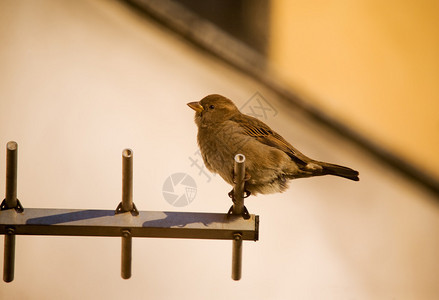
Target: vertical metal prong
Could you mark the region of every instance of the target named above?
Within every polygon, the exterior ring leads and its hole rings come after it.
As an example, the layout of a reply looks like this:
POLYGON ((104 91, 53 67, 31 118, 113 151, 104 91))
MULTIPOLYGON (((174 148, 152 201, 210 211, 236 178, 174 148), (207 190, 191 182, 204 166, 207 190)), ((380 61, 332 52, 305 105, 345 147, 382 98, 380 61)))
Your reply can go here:
POLYGON ((238 215, 242 215, 244 211, 244 201, 245 169, 245 156, 241 154, 237 154, 234 159, 234 178, 235 182, 234 191, 234 200, 233 209, 232 213, 238 215))
POLYGON ((242 269, 242 235, 238 233, 234 235, 232 254, 232 279, 236 281, 240 280, 241 279, 242 269))
POLYGON ((131 232, 128 230, 123 230, 122 233, 122 238, 121 259, 121 277, 124 279, 128 279, 131 277, 132 271, 132 239, 131 232))
POLYGON ((12 282, 14 278, 15 262, 15 234, 14 229, 10 228, 8 228, 5 234, 4 239, 4 261, 3 280, 6 282, 12 282))
POLYGON ((126 212, 133 210, 133 151, 130 149, 124 149, 122 153, 122 210, 126 212))
MULTIPOLYGON (((7 143, 6 164, 6 184, 5 199, 3 204, 2 202, 2 208, 3 210, 3 205, 10 210, 11 208, 18 209, 17 191, 17 167, 18 147, 17 142, 11 141, 7 143)), ((14 278, 15 260, 15 232, 13 228, 8 228, 5 234, 4 239, 4 265, 3 280, 6 282, 12 282, 14 278)))
MULTIPOLYGON (((122 211, 127 212, 133 211, 134 206, 133 203, 133 151, 130 149, 124 149, 122 153, 122 207, 122 211)), ((130 230, 127 229, 122 231, 121 258, 121 277, 124 279, 128 279, 131 277, 132 259, 132 238, 130 230)))
POLYGON ((6 187, 5 200, 7 208, 17 208, 17 167, 18 147, 17 143, 13 141, 7 142, 6 165, 6 187))
MULTIPOLYGON (((239 215, 243 215, 244 211, 244 201, 245 169, 245 156, 241 154, 237 154, 234 159, 234 176, 235 184, 233 192, 234 192, 233 198, 234 202, 232 212, 232 214, 239 215)), ((236 233, 233 240, 232 259, 232 279, 237 281, 241 279, 242 267, 242 236, 240 233, 236 233)))

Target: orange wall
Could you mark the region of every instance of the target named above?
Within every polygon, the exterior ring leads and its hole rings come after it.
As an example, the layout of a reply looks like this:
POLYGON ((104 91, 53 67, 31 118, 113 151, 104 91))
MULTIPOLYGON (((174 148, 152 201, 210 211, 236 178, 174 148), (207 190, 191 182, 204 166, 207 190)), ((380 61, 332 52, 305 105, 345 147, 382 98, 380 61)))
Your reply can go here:
POLYGON ((272 0, 272 16, 270 56, 274 67, 284 81, 331 115, 350 125, 361 133, 393 152, 433 174, 439 178, 439 1, 381 1, 377 0, 347 1, 340 0, 328 1, 272 0))

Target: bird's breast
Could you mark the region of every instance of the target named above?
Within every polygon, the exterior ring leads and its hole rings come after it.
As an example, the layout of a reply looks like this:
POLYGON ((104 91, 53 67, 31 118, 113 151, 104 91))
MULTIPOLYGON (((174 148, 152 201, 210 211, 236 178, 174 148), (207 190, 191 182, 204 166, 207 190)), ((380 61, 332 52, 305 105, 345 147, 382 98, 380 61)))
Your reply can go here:
POLYGON ((239 153, 244 143, 245 138, 232 126, 216 126, 212 127, 199 128, 198 137, 198 142, 203 159, 205 164, 208 169, 219 174, 228 182, 232 183, 232 173, 235 155, 239 153))

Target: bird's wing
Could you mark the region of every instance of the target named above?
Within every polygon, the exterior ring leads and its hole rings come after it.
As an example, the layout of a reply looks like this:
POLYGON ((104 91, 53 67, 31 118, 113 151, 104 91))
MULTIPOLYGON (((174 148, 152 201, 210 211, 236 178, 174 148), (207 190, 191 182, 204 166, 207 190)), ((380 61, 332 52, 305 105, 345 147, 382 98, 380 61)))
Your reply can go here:
POLYGON ((243 129, 245 134, 249 136, 253 137, 262 143, 269 146, 274 147, 284 152, 292 158, 295 162, 306 166, 310 159, 303 154, 286 141, 282 136, 278 134, 265 124, 261 121, 253 117, 241 114, 241 115, 231 119, 236 122, 243 129))

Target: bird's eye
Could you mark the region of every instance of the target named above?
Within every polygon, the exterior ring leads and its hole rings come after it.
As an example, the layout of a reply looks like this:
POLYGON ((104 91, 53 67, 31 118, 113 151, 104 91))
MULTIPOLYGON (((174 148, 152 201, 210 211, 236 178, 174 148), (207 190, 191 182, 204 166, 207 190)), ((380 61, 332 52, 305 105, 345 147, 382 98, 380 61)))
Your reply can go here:
POLYGON ((214 105, 210 105, 209 107, 210 109, 214 109, 216 107, 214 105))

